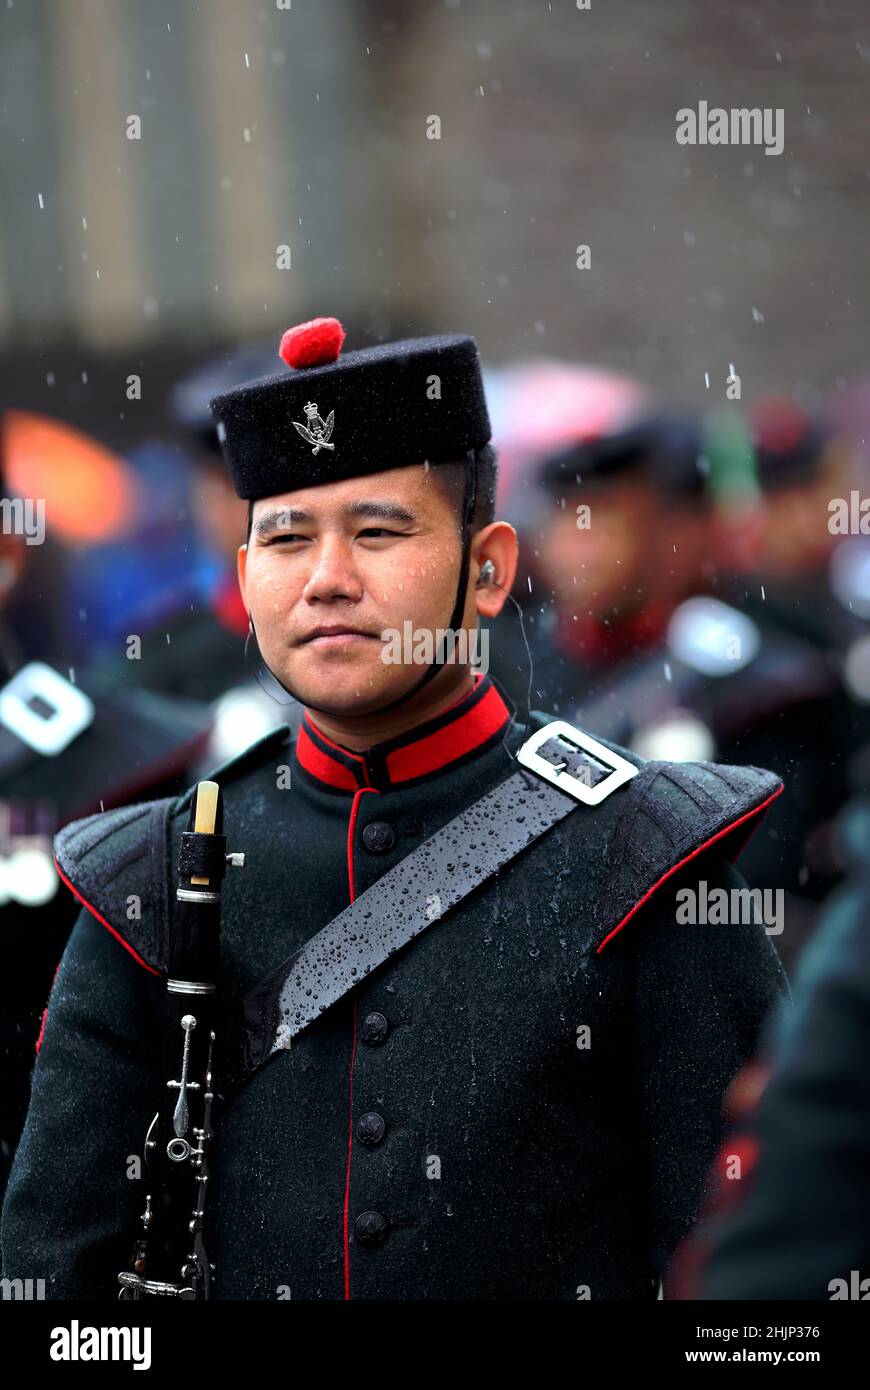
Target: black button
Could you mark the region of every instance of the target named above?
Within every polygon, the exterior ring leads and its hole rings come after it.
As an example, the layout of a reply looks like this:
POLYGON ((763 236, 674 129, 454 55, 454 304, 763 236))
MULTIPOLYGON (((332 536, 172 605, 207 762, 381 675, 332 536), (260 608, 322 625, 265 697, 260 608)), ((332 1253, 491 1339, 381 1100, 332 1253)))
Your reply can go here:
POLYGON ((356 1241, 365 1246, 375 1246, 381 1244, 386 1236, 388 1224, 386 1219, 380 1212, 368 1211, 360 1214, 357 1218, 354 1225, 354 1236, 356 1241))
POLYGON ((363 1041, 371 1045, 376 1045, 383 1042, 387 1034, 389 1027, 388 1021, 381 1012, 373 1012, 366 1015, 361 1028, 361 1034, 363 1041))
POLYGON ((361 1143, 371 1147, 380 1143, 384 1136, 386 1129, 386 1124, 384 1118, 376 1112, 365 1112, 359 1119, 357 1125, 357 1135, 361 1143))
POLYGON ((365 826, 362 833, 363 843, 368 850, 374 853, 382 853, 391 849, 395 842, 395 832, 389 824, 381 821, 372 821, 365 826))

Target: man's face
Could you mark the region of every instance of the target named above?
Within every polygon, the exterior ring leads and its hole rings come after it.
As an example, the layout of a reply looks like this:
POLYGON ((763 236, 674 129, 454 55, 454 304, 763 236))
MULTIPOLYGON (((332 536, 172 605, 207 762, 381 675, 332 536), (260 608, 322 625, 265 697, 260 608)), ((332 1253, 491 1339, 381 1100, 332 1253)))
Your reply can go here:
POLYGON ((635 605, 648 579, 648 557, 651 549, 649 532, 652 503, 648 490, 641 484, 622 482, 568 491, 564 507, 554 515, 540 541, 541 565, 558 603, 602 618, 624 604, 635 605), (588 518, 576 509, 584 505, 589 507, 588 518))
POLYGON ((227 564, 232 564, 240 543, 244 540, 247 509, 247 504, 236 495, 228 471, 222 463, 214 461, 210 455, 202 454, 200 458, 191 485, 191 502, 197 525, 210 548, 227 564))
POLYGON ((291 492, 255 502, 250 542, 239 551, 239 579, 266 664, 307 704, 340 713, 361 714, 405 693, 420 679, 424 666, 383 662, 388 629, 401 631, 408 619, 415 634, 447 626, 452 614, 461 555, 455 512, 428 469, 417 465, 291 492))
POLYGON ((830 485, 826 477, 816 481, 792 487, 779 487, 768 496, 765 511, 764 546, 762 569, 768 574, 782 578, 793 578, 813 574, 825 565, 835 545, 835 540, 828 528, 829 518, 830 485))

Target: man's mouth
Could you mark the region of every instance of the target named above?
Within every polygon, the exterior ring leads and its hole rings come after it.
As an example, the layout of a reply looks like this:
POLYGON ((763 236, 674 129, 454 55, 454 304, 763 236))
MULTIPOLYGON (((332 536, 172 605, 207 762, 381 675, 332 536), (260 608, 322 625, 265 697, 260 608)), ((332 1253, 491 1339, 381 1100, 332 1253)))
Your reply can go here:
POLYGON ((380 640, 379 635, 364 630, 342 625, 317 627, 298 641, 298 645, 336 646, 369 640, 380 640))

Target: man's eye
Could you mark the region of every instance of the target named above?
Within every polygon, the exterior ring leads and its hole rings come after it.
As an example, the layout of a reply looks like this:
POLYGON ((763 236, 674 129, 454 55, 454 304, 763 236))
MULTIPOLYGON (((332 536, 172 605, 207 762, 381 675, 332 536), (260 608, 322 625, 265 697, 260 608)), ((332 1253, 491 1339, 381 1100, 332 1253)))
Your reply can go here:
MULTIPOLYGON (((309 537, 300 533, 294 533, 287 531, 276 531, 265 541, 265 545, 286 544, 309 540, 309 537)), ((387 528, 377 527, 370 527, 357 533, 357 538, 366 537, 378 538, 400 536, 404 534, 387 528)))

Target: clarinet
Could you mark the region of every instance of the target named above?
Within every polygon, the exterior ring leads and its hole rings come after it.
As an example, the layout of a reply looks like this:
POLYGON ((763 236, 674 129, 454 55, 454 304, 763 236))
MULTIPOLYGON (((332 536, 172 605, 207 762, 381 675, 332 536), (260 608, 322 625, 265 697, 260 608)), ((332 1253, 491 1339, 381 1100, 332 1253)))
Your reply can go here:
POLYGON ((170 966, 166 993, 167 1021, 163 1075, 168 1078, 145 1140, 146 1202, 131 1258, 131 1270, 119 1272, 119 1299, 140 1301, 150 1296, 167 1296, 190 1300, 208 1300, 216 1267, 208 1260, 205 1222, 209 1180, 208 1154, 214 1135, 214 1066, 217 1035, 217 984, 219 969, 221 885, 227 865, 244 865, 244 854, 226 854, 221 791, 217 783, 204 780, 197 785, 178 857, 179 882, 170 948, 170 966))

